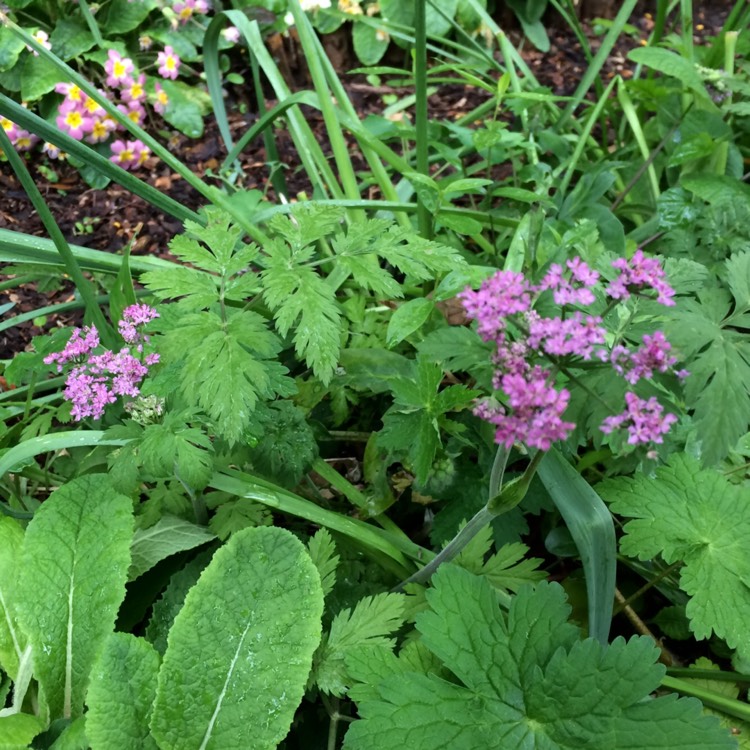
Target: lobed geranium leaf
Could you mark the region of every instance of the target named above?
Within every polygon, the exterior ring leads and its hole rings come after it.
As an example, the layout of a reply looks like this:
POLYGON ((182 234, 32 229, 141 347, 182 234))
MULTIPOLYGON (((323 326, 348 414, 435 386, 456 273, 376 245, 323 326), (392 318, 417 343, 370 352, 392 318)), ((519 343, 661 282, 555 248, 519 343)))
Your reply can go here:
POLYGON ((238 532, 215 555, 195 586, 191 588, 169 634, 166 654, 160 671, 151 729, 161 750, 182 750, 190 746, 207 750, 246 750, 249 736, 254 750, 274 749, 287 733, 295 711, 302 697, 314 651, 320 641, 323 598, 319 576, 303 545, 289 532, 277 527, 261 527, 238 532))
POLYGON ((616 513, 634 519, 625 524, 621 547, 623 553, 646 561, 660 554, 668 564, 682 560, 685 564, 680 577, 680 586, 691 598, 685 609, 693 632, 698 639, 708 638, 713 631, 746 659, 750 657, 750 632, 747 627, 750 617, 750 557, 747 553, 747 540, 750 536, 750 509, 745 488, 730 483, 720 472, 702 468, 695 459, 684 454, 672 456, 667 465, 657 469, 655 477, 638 474, 632 478, 620 477, 597 484, 597 489, 616 513))
POLYGON ((159 667, 159 655, 148 641, 125 633, 112 633, 107 638, 91 674, 91 680, 86 701, 89 709, 86 715, 86 736, 95 750, 159 750, 149 731, 149 720, 156 691, 156 684, 159 667))
MULTIPOLYGON (((569 611, 561 586, 543 583, 534 588, 526 586, 513 598, 507 616, 502 614, 489 582, 453 565, 444 565, 433 577, 434 588, 427 592, 431 610, 416 616, 423 644, 449 668, 457 680, 446 681, 430 674, 394 668, 392 659, 375 674, 370 662, 362 672, 378 687, 365 690, 357 708, 362 719, 353 723, 345 738, 345 750, 423 750, 446 747, 476 750, 498 747, 556 750, 606 749, 651 750, 720 750, 734 747, 734 741, 713 719, 702 716, 700 703, 693 699, 676 699, 672 696, 646 700, 658 685, 665 668, 655 663, 659 653, 648 638, 636 637, 627 642, 620 638, 606 648, 593 639, 579 640, 577 629, 566 622, 569 611)), ((358 679, 357 660, 350 660, 350 667, 358 679)))
POLYGON ((117 610, 124 596, 133 527, 131 499, 116 493, 106 475, 86 475, 73 480, 52 493, 36 512, 26 531, 22 549, 19 588, 25 595, 18 602, 19 621, 33 648, 34 674, 45 695, 51 719, 76 717, 81 714, 90 670, 102 642, 113 629, 117 610))

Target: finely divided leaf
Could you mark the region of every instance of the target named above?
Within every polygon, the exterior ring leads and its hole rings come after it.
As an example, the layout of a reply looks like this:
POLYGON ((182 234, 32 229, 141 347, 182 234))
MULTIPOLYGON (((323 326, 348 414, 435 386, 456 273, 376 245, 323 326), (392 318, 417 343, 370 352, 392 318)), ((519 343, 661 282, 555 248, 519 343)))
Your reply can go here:
POLYGON ((146 640, 124 633, 113 633, 108 636, 91 674, 91 680, 86 700, 89 709, 86 718, 86 734, 93 750, 159 750, 149 732, 149 720, 156 691, 156 684, 159 667, 159 656, 151 644, 146 640))
POLYGON ((747 541, 750 537, 750 509, 745 488, 730 483, 719 471, 701 469, 696 460, 683 454, 672 457, 667 465, 657 469, 655 478, 638 474, 632 478, 621 477, 603 482, 596 487, 616 513, 635 519, 625 524, 621 550, 624 554, 647 560, 660 554, 668 564, 681 560, 686 564, 681 573, 680 586, 691 598, 685 610, 696 638, 707 638, 714 632, 746 659, 750 657, 750 631, 746 625, 750 620, 750 557, 747 552, 747 541))
POLYGON ((278 253, 270 257, 262 274, 265 301, 274 312, 277 329, 284 338, 292 327, 296 353, 307 362, 314 372, 324 383, 328 383, 337 364, 340 344, 340 322, 341 312, 336 302, 334 289, 311 268, 294 263, 300 259, 294 259, 286 253, 278 253))
POLYGON ((507 616, 500 612, 495 594, 487 581, 451 564, 441 567, 433 578, 434 588, 427 593, 432 610, 416 617, 424 645, 452 671, 458 681, 447 681, 415 671, 397 671, 385 664, 379 681, 371 659, 364 663, 366 675, 357 674, 357 659, 349 661, 355 677, 370 679, 378 687, 366 689, 357 709, 362 719, 353 723, 345 738, 344 750, 433 750, 438 747, 484 750, 488 748, 543 748, 547 750, 615 749, 642 750, 730 750, 735 742, 714 720, 701 715, 699 701, 669 697, 648 699, 665 670, 655 662, 659 652, 649 639, 638 637, 604 647, 593 639, 579 640, 577 630, 566 622, 569 610, 559 585, 541 583, 534 589, 526 586, 513 598, 507 616))
POLYGON ((207 529, 176 516, 164 515, 156 524, 145 529, 137 529, 134 534, 131 549, 132 561, 127 578, 132 581, 153 567, 159 562, 167 557, 182 551, 194 548, 215 540, 215 536, 207 529))
POLYGON ((249 737, 254 750, 274 749, 287 733, 295 711, 302 697, 314 651, 320 641, 323 598, 318 573, 302 544, 291 533, 276 527, 263 527, 239 531, 216 554, 186 598, 169 634, 168 646, 160 672, 151 730, 162 750, 247 750, 249 737))
POLYGON ((336 554, 336 548, 332 538, 327 529, 321 527, 308 542, 308 552, 319 573, 324 596, 328 595, 335 585, 337 568, 341 557, 336 554))
POLYGON ((4 516, 0 518, 0 667, 14 680, 16 679, 20 660, 26 644, 26 638, 18 627, 16 609, 16 600, 19 594, 17 587, 17 580, 20 569, 20 556, 24 533, 20 525, 10 517, 4 516))
POLYGON ((19 622, 33 647, 34 673, 46 697, 51 719, 81 715, 90 670, 101 643, 113 629, 116 612, 125 593, 126 576, 130 560, 130 544, 133 532, 132 503, 130 499, 116 493, 105 475, 86 475, 73 480, 51 494, 36 512, 26 531, 22 552, 22 566, 18 583, 25 596, 18 603, 19 622))
POLYGON ((395 632, 404 622, 404 598, 402 594, 382 593, 371 597, 366 597, 358 602, 353 610, 345 609, 338 613, 331 624, 330 632, 316 655, 315 680, 322 691, 342 697, 351 683, 345 664, 347 655, 364 647, 380 647, 390 652, 395 644, 394 640, 388 636, 395 632))

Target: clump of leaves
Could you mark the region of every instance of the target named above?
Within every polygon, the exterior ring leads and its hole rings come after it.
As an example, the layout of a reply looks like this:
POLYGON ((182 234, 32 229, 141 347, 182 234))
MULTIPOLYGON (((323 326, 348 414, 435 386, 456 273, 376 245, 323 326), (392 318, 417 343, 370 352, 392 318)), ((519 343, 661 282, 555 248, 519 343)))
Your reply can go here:
POLYGON ((361 720, 354 722, 345 737, 345 750, 426 749, 440 745, 476 750, 492 747, 542 747, 558 750, 588 748, 684 748, 716 750, 735 747, 734 741, 715 719, 702 715, 700 702, 671 695, 648 700, 648 695, 657 688, 665 668, 657 663, 658 651, 649 638, 617 639, 606 648, 594 639, 581 640, 577 628, 567 622, 569 609, 561 586, 546 583, 522 588, 512 600, 507 615, 501 612, 489 582, 453 565, 445 565, 433 576, 434 587, 426 593, 431 609, 418 615, 416 625, 426 650, 454 675, 450 680, 439 678, 428 658, 419 663, 381 648, 363 648, 349 655, 345 663, 357 683, 348 693, 357 702, 361 720))

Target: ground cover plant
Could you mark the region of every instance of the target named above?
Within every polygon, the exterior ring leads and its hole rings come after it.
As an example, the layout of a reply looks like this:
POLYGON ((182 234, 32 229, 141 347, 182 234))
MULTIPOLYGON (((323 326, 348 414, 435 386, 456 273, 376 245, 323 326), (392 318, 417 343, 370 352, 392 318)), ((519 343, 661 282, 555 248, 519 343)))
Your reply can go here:
MULTIPOLYGON (((733 748, 749 743, 750 581, 748 459, 750 452, 750 249, 746 231, 748 134, 747 6, 732 6, 711 44, 695 45, 691 3, 658 3, 650 36, 631 50, 632 76, 604 75, 605 62, 635 12, 635 0, 624 2, 594 52, 570 3, 549 3, 581 42, 590 65, 572 96, 558 97, 542 86, 483 2, 415 3, 413 17, 396 17, 393 3, 375 10, 287 5, 310 74, 311 88, 293 91, 266 46, 260 21, 237 6, 180 5, 199 33, 206 92, 188 95, 211 107, 225 146, 225 162, 209 174, 194 174, 139 115, 101 89, 101 77, 111 75, 121 93, 149 83, 126 52, 146 26, 166 46, 179 5, 115 4, 95 12, 81 0, 76 7, 17 2, 1 11, 3 50, 18 50, 2 80, 44 65, 53 109, 0 95, 0 149, 44 224, 46 240, 0 229, 1 288, 70 281, 78 324, 54 327, 3 363, 0 403, 0 748, 489 748, 733 748), (168 244, 172 259, 97 251, 69 243, 30 173, 17 133, 32 134, 80 164, 90 182, 112 180, 182 224, 168 244), (370 81, 393 81, 403 93, 384 116, 360 117, 316 34, 350 17, 359 60, 362 30, 382 22, 408 53, 407 65, 369 67, 370 81), (244 133, 229 126, 222 51, 235 35, 248 57, 255 98, 275 100, 244 133), (134 166, 127 149, 155 156, 203 198, 197 212, 157 190, 134 166), (459 119, 429 118, 428 93, 448 81, 483 92, 483 101, 459 119), (116 125, 124 147, 95 142, 56 117, 83 113, 70 94, 116 125), (289 195, 273 157, 282 128, 294 144, 307 195, 289 195), (239 155, 261 136, 267 149, 267 190, 248 188, 239 155), (67 58, 55 45, 72 23, 94 40, 67 58), (26 8, 46 13, 49 40, 21 20, 26 8), (319 110, 326 130, 322 144, 309 126, 309 111, 319 110), (125 46, 105 53, 94 31, 125 46), (117 27, 128 14, 143 14, 129 29, 117 27)), ((543 47, 541 4, 512 4, 532 42, 543 47)), ((0 331, 62 309, 7 315, 0 331)))

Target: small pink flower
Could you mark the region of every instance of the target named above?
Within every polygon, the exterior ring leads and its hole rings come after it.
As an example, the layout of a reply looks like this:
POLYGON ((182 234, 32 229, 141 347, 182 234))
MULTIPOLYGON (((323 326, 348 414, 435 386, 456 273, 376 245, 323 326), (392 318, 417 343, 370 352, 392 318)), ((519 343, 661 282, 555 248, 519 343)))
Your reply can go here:
POLYGON ((85 134, 90 133, 93 128, 93 118, 83 111, 80 110, 78 104, 69 100, 65 100, 58 108, 59 113, 56 119, 57 126, 73 138, 77 140, 82 140, 85 134))
POLYGON ((210 8, 210 4, 205 0, 179 0, 171 7, 177 15, 180 23, 185 24, 191 19, 194 14, 207 14, 210 8))
POLYGON ((0 127, 2 127, 9 139, 14 143, 19 130, 16 124, 4 117, 0 117, 0 127))
POLYGON ((240 38, 240 33, 239 29, 235 26, 229 26, 222 30, 221 33, 222 37, 228 42, 232 44, 238 43, 240 38))
POLYGON ((130 79, 125 87, 121 91, 120 95, 123 101, 127 103, 134 102, 139 102, 145 99, 146 95, 145 86, 145 74, 140 74, 137 79, 130 79))
POLYGON ((133 61, 129 58, 122 58, 119 53, 114 50, 110 50, 108 54, 108 59, 105 63, 105 71, 108 75, 106 82, 108 86, 115 88, 123 85, 133 72, 134 68, 133 61))
POLYGON ((117 139, 113 142, 111 146, 112 155, 109 159, 124 169, 129 169, 137 164, 137 157, 135 151, 135 145, 133 141, 126 141, 117 139))
POLYGON ((672 414, 663 415, 663 407, 654 396, 646 400, 640 398, 632 392, 625 393, 626 408, 622 413, 606 418, 600 427, 602 432, 609 434, 618 429, 627 427, 629 435, 628 443, 632 445, 655 443, 659 444, 663 442, 663 436, 677 420, 676 416, 672 414))
POLYGON ((45 142, 42 147, 42 151, 51 159, 62 159, 66 156, 60 149, 60 148, 49 142, 45 142))
POLYGON ((157 60, 159 74, 164 78, 175 79, 177 78, 180 65, 180 59, 174 52, 171 46, 167 45, 163 51, 158 53, 157 60))
POLYGON ((160 83, 156 82, 155 85, 155 100, 153 103, 154 110, 159 114, 164 114, 169 103, 169 98, 160 83))
MULTIPOLYGON (((51 43, 49 43, 49 37, 47 33, 43 30, 39 30, 32 34, 32 37, 42 46, 49 51, 51 48, 51 43)), ((34 56, 38 56, 40 54, 27 45, 26 47, 34 56)))
POLYGON ((15 148, 19 151, 29 151, 40 140, 39 137, 25 130, 19 129, 16 133, 14 144, 15 148))

